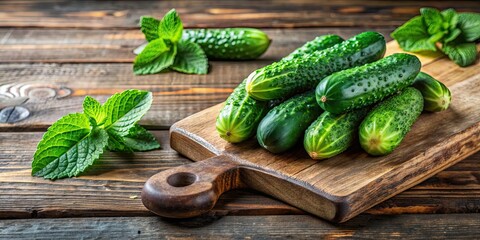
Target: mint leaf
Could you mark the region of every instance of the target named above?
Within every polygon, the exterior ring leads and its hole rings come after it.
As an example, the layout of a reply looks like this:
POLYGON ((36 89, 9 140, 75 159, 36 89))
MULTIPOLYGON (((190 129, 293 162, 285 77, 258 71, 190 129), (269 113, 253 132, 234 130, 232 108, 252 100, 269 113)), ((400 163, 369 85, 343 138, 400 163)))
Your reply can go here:
POLYGON ((83 103, 83 109, 85 114, 89 117, 95 120, 95 126, 98 125, 103 124, 106 118, 106 115, 100 103, 95 99, 89 96, 86 96, 83 103))
POLYGON ((427 28, 423 20, 422 16, 418 16, 411 19, 404 24, 398 28, 391 34, 392 38, 396 39, 402 49, 406 51, 416 52, 423 51, 436 51, 435 41, 431 39, 427 31, 427 28))
POLYGON ((157 39, 150 42, 140 54, 135 57, 133 70, 135 74, 139 75, 144 74, 150 74, 157 73, 169 67, 173 64, 176 53, 176 45, 167 46, 167 45, 163 39, 157 39))
POLYGON ((454 9, 450 8, 442 11, 441 14, 443 18, 444 23, 447 23, 448 25, 448 30, 451 31, 452 31, 457 28, 456 27, 458 22, 458 15, 456 11, 454 9))
POLYGON ((176 57, 174 62, 171 68, 179 72, 194 74, 206 74, 208 70, 208 60, 203 50, 198 44, 191 42, 183 41, 178 42, 178 48, 176 57))
POLYGON ((421 8, 420 11, 422 17, 426 25, 428 30, 426 31, 431 35, 433 35, 443 30, 443 19, 442 15, 437 9, 433 8, 421 8))
POLYGON ((458 15, 458 26, 461 31, 462 31, 462 35, 465 40, 469 42, 471 42, 475 41, 480 38, 480 14, 478 13, 461 13, 459 14, 458 15))
POLYGON ((112 131, 120 136, 125 136, 129 133, 129 129, 133 127, 136 122, 140 120, 143 115, 147 112, 151 105, 152 101, 152 95, 150 92, 138 90, 128 90, 114 95, 107 100, 103 107, 107 115, 104 127, 109 133, 112 131))
POLYGON ((142 127, 137 124, 130 129, 128 134, 124 137, 119 136, 113 132, 109 139, 108 148, 113 151, 129 152, 138 151, 147 151, 159 148, 160 145, 152 134, 142 127))
POLYGON ((149 42, 145 43, 139 46, 133 50, 133 53, 136 55, 140 54, 145 48, 148 44, 148 43, 149 42))
POLYGON ((80 113, 75 113, 64 116, 52 125, 43 136, 37 147, 32 164, 32 175, 37 176, 41 176, 47 179, 55 179, 76 176, 85 170, 88 166, 92 165, 95 160, 99 158, 107 144, 108 137, 106 133, 103 129, 96 129, 92 132, 90 126, 88 117, 84 114, 80 113))
POLYGON ((167 45, 163 39, 157 39, 148 43, 143 50, 136 58, 133 63, 139 65, 148 63, 152 62, 162 54, 169 51, 171 49, 167 45))
POLYGON ((140 24, 141 30, 144 34, 147 41, 152 41, 160 37, 158 34, 159 30, 160 20, 155 19, 155 18, 148 16, 142 16, 140 19, 140 24))
POLYGON ((172 9, 163 17, 160 23, 158 31, 158 34, 161 38, 169 40, 174 43, 178 42, 181 38, 182 37, 183 25, 178 14, 175 9, 172 9))
POLYGON ((458 29, 454 29, 453 31, 449 32, 449 34, 445 36, 444 42, 447 43, 454 41, 461 33, 462 32, 458 29))
POLYGON ((124 138, 126 145, 130 147, 132 149, 138 151, 147 151, 159 148, 161 146, 160 145, 152 134, 142 127, 137 124, 129 130, 129 134, 127 134, 124 138))
POLYGON ((112 151, 121 152, 125 152, 132 153, 134 150, 128 146, 126 144, 123 136, 118 135, 114 130, 108 130, 107 132, 109 136, 108 140, 108 144, 107 146, 108 150, 112 151))
POLYGON ((476 61, 477 55, 476 44, 474 43, 462 43, 458 44, 450 43, 451 44, 446 44, 442 47, 442 51, 452 60, 458 65, 462 67, 464 67, 468 66, 472 64, 476 61))

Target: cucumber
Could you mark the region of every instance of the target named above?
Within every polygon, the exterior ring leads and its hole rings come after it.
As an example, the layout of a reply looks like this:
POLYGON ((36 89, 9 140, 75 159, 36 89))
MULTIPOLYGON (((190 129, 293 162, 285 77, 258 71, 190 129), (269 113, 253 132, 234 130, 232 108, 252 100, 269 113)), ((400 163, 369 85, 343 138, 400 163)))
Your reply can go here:
POLYGON ((344 151, 355 142, 354 141, 357 137, 358 127, 368 112, 369 108, 363 108, 357 110, 338 115, 327 112, 322 113, 318 119, 313 122, 305 132, 304 143, 304 147, 305 149, 312 159, 323 159, 332 157, 339 154, 344 151))
POLYGON ((361 147, 368 153, 376 156, 389 154, 400 144, 422 111, 423 107, 423 98, 420 91, 412 87, 408 87, 402 92, 380 103, 370 112, 368 114, 360 125, 359 130, 359 138, 361 147))
MULTIPOLYGON (((249 97, 245 89, 246 81, 245 79, 232 93, 227 100, 216 121, 216 129, 220 136, 227 141, 234 143, 241 142, 248 139, 256 133, 257 126, 268 110, 277 105, 282 101, 280 99, 267 102, 269 103, 261 102, 249 97)), ((302 57, 301 52, 308 52, 325 49, 344 40, 335 35, 327 35, 319 37, 312 41, 316 44, 307 43, 286 57, 287 58, 293 58, 302 57)))
POLYGON ((442 83, 424 72, 420 72, 417 76, 414 81, 413 86, 421 92, 423 96, 424 100, 424 110, 432 112, 437 112, 442 111, 447 109, 451 101, 451 93, 449 89, 442 83))
POLYGON ((340 114, 355 109, 362 108, 380 101, 386 97, 405 88, 413 83, 414 79, 420 70, 421 64, 419 60, 416 56, 408 54, 399 53, 394 54, 372 63, 338 72, 327 77, 320 82, 316 89, 316 95, 318 104, 325 110, 335 114, 340 114))
POLYGON ((246 92, 241 88, 245 86, 246 82, 245 79, 232 93, 225 103, 224 107, 217 118, 216 125, 216 129, 220 136, 222 138, 230 142, 235 143, 243 141, 251 137, 255 131, 258 123, 268 111, 268 102, 259 102, 249 97, 246 92))
POLYGON ((313 53, 313 52, 325 49, 343 41, 345 40, 340 37, 341 36, 335 35, 321 35, 323 36, 319 36, 312 40, 306 43, 301 47, 297 49, 293 52, 291 53, 287 56, 281 59, 281 61, 287 61, 307 55, 313 53))
POLYGON ((249 95, 258 100, 263 101, 292 96, 297 93, 312 89, 318 84, 321 79, 335 72, 378 60, 384 55, 386 49, 385 40, 381 34, 374 32, 365 32, 325 50, 314 52, 307 56, 300 58, 295 58, 291 60, 278 62, 260 69, 250 74, 248 78, 246 89, 249 95))
POLYGON ((289 99, 270 110, 260 123, 257 130, 257 139, 260 145, 267 150, 273 153, 281 153, 291 148, 302 138, 305 131, 310 124, 323 112, 316 102, 314 91, 310 91, 296 96, 289 99))
POLYGON ((238 60, 246 60, 255 59, 262 55, 268 48, 271 42, 266 33, 258 29, 250 28, 226 28, 222 29, 196 29, 184 30, 181 39, 199 44, 209 59, 238 60))

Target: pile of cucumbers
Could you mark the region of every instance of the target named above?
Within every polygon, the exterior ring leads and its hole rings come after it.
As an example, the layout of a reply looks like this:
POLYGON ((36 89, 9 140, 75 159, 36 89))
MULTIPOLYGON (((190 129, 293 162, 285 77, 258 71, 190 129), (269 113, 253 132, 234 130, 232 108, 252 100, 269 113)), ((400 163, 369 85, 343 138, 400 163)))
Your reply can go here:
POLYGON ((401 142, 423 110, 433 112, 443 111, 448 108, 451 100, 451 93, 446 86, 427 74, 420 71, 421 63, 415 55, 399 53, 383 58, 386 50, 385 38, 377 32, 364 32, 346 40, 336 35, 321 36, 307 43, 279 61, 251 73, 233 92, 227 100, 216 121, 216 129, 222 138, 233 143, 242 142, 255 135, 260 146, 273 153, 285 152, 303 141, 304 148, 313 159, 323 159, 332 157, 344 151, 358 140, 362 148, 371 155, 385 155, 391 153, 401 142))

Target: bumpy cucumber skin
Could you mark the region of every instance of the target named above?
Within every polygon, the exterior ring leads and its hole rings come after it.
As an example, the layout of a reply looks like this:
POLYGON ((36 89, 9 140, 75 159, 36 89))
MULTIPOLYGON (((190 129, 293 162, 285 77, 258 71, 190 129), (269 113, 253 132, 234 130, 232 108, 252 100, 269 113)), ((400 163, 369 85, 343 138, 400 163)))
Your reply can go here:
POLYGON ((232 143, 236 143, 244 141, 254 135, 257 126, 260 121, 268 111, 268 102, 259 102, 248 96, 248 95, 244 89, 246 83, 245 79, 233 92, 227 99, 223 108, 217 118, 216 125, 216 129, 220 136, 222 138, 232 143))
MULTIPOLYGON (((246 80, 244 80, 232 93, 227 100, 216 121, 216 129, 220 136, 227 141, 234 143, 245 141, 256 133, 257 127, 260 121, 268 111, 268 110, 281 103, 283 99, 272 100, 267 103, 260 101, 258 101, 248 96, 245 88, 246 80), (249 117, 249 120, 244 119, 249 117)), ((324 37, 321 36, 315 39, 315 44, 307 43, 286 57, 293 58, 302 57, 301 52, 308 52, 325 49, 334 45, 339 42, 343 41, 341 38, 335 35, 328 35, 324 37)))
POLYGON ((358 127, 368 112, 369 108, 364 108, 338 115, 327 112, 322 113, 318 119, 313 122, 305 132, 304 141, 304 147, 305 149, 312 159, 324 159, 332 157, 339 154, 344 151, 355 142, 354 141, 357 137, 358 127))
POLYGON ((265 67, 258 70, 249 75, 246 88, 249 95, 258 100, 265 101, 294 95, 296 93, 312 89, 325 77, 335 72, 378 60, 384 55, 386 49, 385 40, 381 34, 374 32, 365 32, 325 50, 314 52, 302 58, 296 58, 289 61, 281 61, 265 67))
POLYGON ((344 41, 340 36, 336 35, 323 35, 317 37, 311 41, 310 41, 306 43, 301 47, 297 49, 293 52, 287 56, 281 59, 281 61, 287 61, 307 55, 312 53, 316 51, 322 50, 335 45, 344 41))
POLYGON ((442 83, 424 72, 420 72, 415 79, 412 86, 419 90, 422 94, 424 99, 424 110, 431 112, 438 112, 446 110, 448 108, 451 101, 451 93, 449 89, 442 83))
POLYGON ((411 85, 420 70, 421 64, 419 60, 416 56, 408 54, 398 53, 389 56, 375 62, 358 67, 345 70, 335 73, 327 77, 320 82, 316 89, 316 95, 318 104, 325 110, 336 114, 340 114, 354 109, 358 109, 375 103, 394 93, 399 91, 411 85))
POLYGON ((321 108, 316 103, 314 91, 311 91, 306 93, 295 96, 291 98, 270 110, 260 123, 257 130, 257 140, 262 147, 273 153, 281 153, 293 147, 302 138, 304 133, 307 128, 322 112, 321 108))
POLYGON ((368 114, 360 125, 359 130, 359 138, 361 147, 368 153, 375 156, 385 155, 390 153, 400 145, 406 134, 410 131, 411 127, 421 113, 423 108, 423 98, 420 91, 412 87, 408 87, 402 92, 380 103, 370 112, 368 114))
POLYGON ((250 28, 226 28, 224 29, 191 29, 183 31, 182 39, 187 41, 194 42, 200 45, 209 59, 236 60, 249 60, 258 58, 267 50, 270 44, 270 40, 267 34, 258 29, 250 28))

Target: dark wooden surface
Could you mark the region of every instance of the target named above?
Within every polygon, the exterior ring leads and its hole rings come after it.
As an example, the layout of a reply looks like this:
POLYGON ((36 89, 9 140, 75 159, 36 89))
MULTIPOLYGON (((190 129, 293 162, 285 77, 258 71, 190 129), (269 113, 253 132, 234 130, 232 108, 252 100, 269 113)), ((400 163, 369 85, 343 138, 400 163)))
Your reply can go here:
MULTIPOLYGON (((23 106, 31 114, 21 122, 0 124, 0 219, 0 238, 35 238, 98 237, 112 238, 143 237, 194 237, 215 238, 272 237, 379 238, 475 238, 479 236, 480 214, 480 152, 470 157, 412 188, 380 204, 342 225, 332 225, 279 201, 250 190, 228 192, 222 196, 212 212, 203 217, 184 220, 174 220, 155 217, 144 208, 139 197, 144 181, 157 172, 191 162, 169 148, 167 128, 174 122, 223 101, 237 84, 253 70, 276 60, 317 35, 328 33, 336 33, 346 37, 368 29, 376 30, 386 35, 404 21, 417 14, 420 6, 454 7, 458 10, 480 12, 480 1, 356 1, 352 0, 332 1, 136 1, 0 1, 0 103, 26 97, 30 98, 23 106), (154 93, 154 104, 141 123, 153 130, 163 149, 149 152, 126 155, 108 153, 99 161, 98 166, 81 177, 52 182, 30 176, 30 166, 35 147, 47 127, 66 112, 80 111, 84 95, 91 95, 103 101, 111 94, 130 88, 148 89, 154 93), (172 7, 178 9, 186 27, 211 27, 248 26, 265 28, 273 40, 272 46, 261 59, 247 62, 212 62, 209 75, 199 76, 170 73, 146 76, 134 76, 131 71, 132 49, 144 42, 137 26, 139 15, 153 15, 159 17, 172 7)), ((428 69, 441 74, 442 69, 428 69)))

